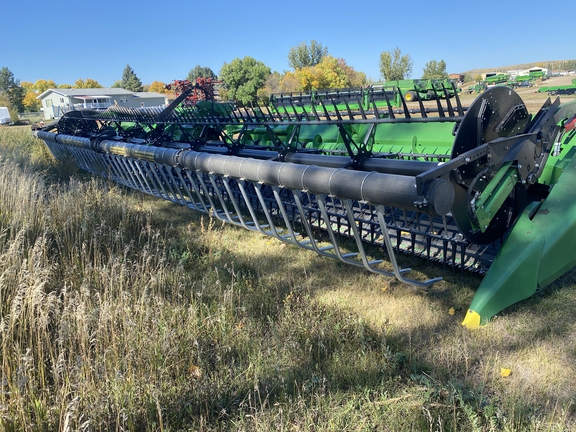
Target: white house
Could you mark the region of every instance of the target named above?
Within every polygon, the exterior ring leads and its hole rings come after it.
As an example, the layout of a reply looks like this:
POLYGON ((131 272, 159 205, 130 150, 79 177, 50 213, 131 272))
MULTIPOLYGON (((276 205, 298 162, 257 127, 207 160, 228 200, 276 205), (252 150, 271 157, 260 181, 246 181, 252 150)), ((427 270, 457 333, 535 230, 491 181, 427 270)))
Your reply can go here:
POLYGON ((62 116, 66 112, 71 110, 84 108, 97 109, 105 109, 111 105, 115 105, 127 107, 147 107, 167 105, 167 100, 165 95, 153 92, 133 92, 119 88, 96 88, 92 89, 49 89, 36 97, 41 101, 41 105, 43 110, 45 119, 56 119, 62 116))

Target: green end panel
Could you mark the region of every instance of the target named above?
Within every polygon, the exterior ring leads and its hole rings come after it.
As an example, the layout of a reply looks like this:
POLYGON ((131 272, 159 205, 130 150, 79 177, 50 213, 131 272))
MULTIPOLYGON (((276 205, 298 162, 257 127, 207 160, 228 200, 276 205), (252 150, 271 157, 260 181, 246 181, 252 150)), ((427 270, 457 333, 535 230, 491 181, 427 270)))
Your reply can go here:
MULTIPOLYGON (((542 252, 544 245, 544 235, 530 221, 527 211, 520 217, 481 284, 470 306, 468 314, 476 313, 480 318, 479 325, 484 325, 497 313, 509 306, 534 294, 537 288, 537 283, 542 252)), ((465 321, 463 325, 474 327, 465 321)))
MULTIPOLYGON (((534 203, 528 207, 518 219, 480 286, 471 304, 469 314, 476 314, 480 316, 480 325, 487 323, 490 318, 507 307, 532 295, 538 287, 542 288, 555 280, 576 265, 576 201, 574 197, 574 186, 576 182, 576 158, 573 158, 568 164, 547 198, 543 203, 534 203)), ((466 319, 463 324, 467 325, 466 319)))

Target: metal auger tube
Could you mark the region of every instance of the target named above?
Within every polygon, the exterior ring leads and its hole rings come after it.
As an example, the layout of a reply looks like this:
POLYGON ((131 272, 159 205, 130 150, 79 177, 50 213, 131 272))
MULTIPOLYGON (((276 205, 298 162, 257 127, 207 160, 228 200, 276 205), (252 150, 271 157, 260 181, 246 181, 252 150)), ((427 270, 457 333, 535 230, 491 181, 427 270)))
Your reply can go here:
MULTIPOLYGON (((173 166, 180 166, 187 169, 256 182, 319 194, 324 194, 346 199, 355 199, 377 205, 381 204, 408 209, 418 208, 436 216, 445 216, 453 206, 454 194, 452 184, 448 181, 438 178, 429 182, 423 195, 418 195, 414 177, 403 175, 349 170, 342 168, 334 168, 264 160, 155 147, 104 140, 95 144, 100 151, 173 166)), ((62 144, 91 149, 93 145, 89 139, 40 131, 37 138, 52 140, 62 144)), ((437 164, 422 162, 414 162, 413 172, 417 173, 437 164)), ((394 161, 389 161, 393 164, 399 165, 394 161)), ((322 162, 319 158, 313 161, 322 162)))
POLYGON ((442 216, 450 211, 454 198, 451 182, 441 179, 434 179, 428 186, 423 196, 417 195, 414 177, 373 172, 353 171, 340 168, 333 168, 244 158, 202 153, 191 151, 184 151, 179 156, 178 164, 184 168, 266 184, 270 186, 279 186, 294 190, 308 191, 315 194, 323 194, 345 199, 355 199, 376 205, 381 204, 407 209, 422 208, 432 214, 442 216))

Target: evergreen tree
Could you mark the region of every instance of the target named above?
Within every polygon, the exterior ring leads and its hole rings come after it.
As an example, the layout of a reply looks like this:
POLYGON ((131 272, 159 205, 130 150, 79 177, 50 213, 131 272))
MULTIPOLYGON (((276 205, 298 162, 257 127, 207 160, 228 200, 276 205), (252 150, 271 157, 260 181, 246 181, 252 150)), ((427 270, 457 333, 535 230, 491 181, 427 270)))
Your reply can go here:
POLYGON ((122 77, 119 87, 134 92, 141 92, 143 89, 141 80, 137 76, 132 68, 128 65, 126 65, 122 77))
POLYGON ((199 78, 209 78, 216 79, 217 77, 215 73, 208 67, 202 67, 198 65, 191 69, 187 77, 187 80, 194 82, 199 78))

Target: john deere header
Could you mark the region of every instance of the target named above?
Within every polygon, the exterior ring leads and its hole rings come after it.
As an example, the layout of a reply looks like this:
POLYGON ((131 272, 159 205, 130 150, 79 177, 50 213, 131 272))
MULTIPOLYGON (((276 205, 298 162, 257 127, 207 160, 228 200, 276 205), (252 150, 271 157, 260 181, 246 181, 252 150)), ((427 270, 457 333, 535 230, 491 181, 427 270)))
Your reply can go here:
POLYGON ((219 219, 353 265, 421 287, 428 287, 441 279, 417 280, 410 277, 410 269, 398 267, 396 255, 403 252, 457 268, 486 274, 463 323, 470 328, 485 324, 493 315, 552 282, 576 264, 576 224, 575 195, 576 171, 575 148, 576 102, 547 101, 536 115, 530 116, 521 98, 509 87, 494 87, 481 94, 468 108, 462 106, 453 83, 431 82, 424 99, 421 87, 377 86, 302 94, 274 95, 268 104, 240 108, 231 103, 214 101, 213 82, 202 80, 196 83, 175 82, 180 95, 169 107, 136 109, 113 106, 104 111, 84 110, 67 112, 57 123, 35 131, 56 158, 74 161, 83 169, 138 190, 181 204, 219 219), (381 245, 386 252, 384 259, 370 259, 364 247, 368 243, 381 245), (354 238, 355 250, 343 249, 342 236, 354 238))

